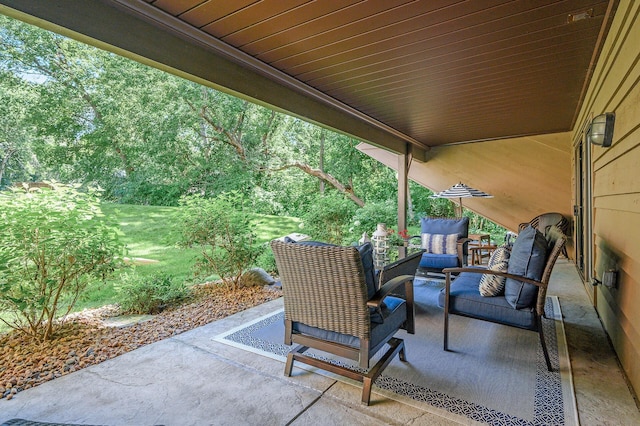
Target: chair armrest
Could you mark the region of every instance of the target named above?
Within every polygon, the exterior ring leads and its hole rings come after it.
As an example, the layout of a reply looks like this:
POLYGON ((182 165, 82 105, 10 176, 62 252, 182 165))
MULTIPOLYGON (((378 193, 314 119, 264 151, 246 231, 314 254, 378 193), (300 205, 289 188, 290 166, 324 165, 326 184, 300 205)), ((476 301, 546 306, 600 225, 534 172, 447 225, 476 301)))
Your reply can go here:
POLYGON ((466 257, 464 253, 465 244, 467 244, 471 241, 473 241, 472 239, 468 238, 460 238, 457 242, 457 252, 458 260, 460 265, 465 266, 467 265, 467 261, 466 257))
POLYGON ((448 275, 452 273, 456 274, 464 272, 477 273, 493 275, 514 279, 518 281, 524 282, 540 287, 547 287, 546 283, 539 281, 526 277, 505 272, 496 271, 488 269, 482 268, 463 267, 461 268, 447 268, 443 269, 443 273, 448 275))
POLYGON ((367 301, 367 306, 372 307, 379 308, 383 302, 384 298, 394 291, 397 288, 408 283, 411 285, 414 278, 414 276, 410 275, 401 275, 392 279, 387 282, 373 295, 371 299, 367 301))
POLYGON ((405 275, 415 275, 415 272, 419 265, 424 250, 420 249, 414 253, 409 254, 405 257, 385 266, 379 270, 378 279, 378 288, 382 287, 384 283, 398 276, 405 275))

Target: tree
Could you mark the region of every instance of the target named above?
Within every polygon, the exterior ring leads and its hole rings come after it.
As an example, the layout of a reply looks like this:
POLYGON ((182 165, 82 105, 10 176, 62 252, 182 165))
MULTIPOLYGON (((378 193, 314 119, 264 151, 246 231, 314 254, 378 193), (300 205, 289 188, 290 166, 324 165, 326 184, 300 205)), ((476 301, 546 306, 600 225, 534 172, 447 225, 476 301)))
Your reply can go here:
MULTIPOLYGON (((18 93, 32 129, 31 153, 37 168, 32 174, 64 181, 98 185, 105 189, 104 197, 121 202, 143 204, 176 205, 181 195, 201 193, 207 197, 236 190, 248 198, 257 212, 303 215, 322 181, 337 190, 357 205, 390 197, 396 192, 393 172, 353 148, 357 141, 302 121, 197 84, 0 15, 0 70, 22 82, 28 91, 18 93), (319 152, 324 139, 324 153, 319 152)), ((15 151, 8 151, 5 156, 15 171, 18 163, 15 151)))
MULTIPOLYGON (((39 138, 33 149, 41 164, 55 173, 54 177, 67 182, 98 183, 104 187, 108 196, 118 197, 124 194, 122 188, 135 193, 126 201, 146 202, 145 198, 162 192, 150 191, 148 183, 158 181, 161 188, 172 187, 176 177, 181 178, 184 165, 164 157, 159 153, 173 152, 183 127, 179 124, 186 106, 182 99, 183 85, 190 83, 124 58, 5 17, 0 16, 0 69, 24 80, 35 94, 30 105, 30 114, 33 131, 39 138), (136 192, 142 192, 141 201, 136 192)), ((169 193, 186 191, 184 182, 180 182, 178 191, 170 189, 169 193)), ((179 194, 173 198, 176 203, 179 194)))
POLYGON ((329 191, 324 194, 318 194, 315 198, 314 207, 307 212, 303 218, 304 222, 304 231, 316 239, 336 244, 351 243, 344 240, 348 235, 347 225, 357 209, 355 205, 343 197, 335 191, 329 191))
MULTIPOLYGON (((321 168, 312 166, 307 159, 303 161, 285 158, 283 150, 276 150, 273 141, 277 135, 285 139, 295 133, 284 134, 278 127, 286 121, 291 125, 296 125, 301 128, 307 126, 303 122, 291 118, 287 118, 271 110, 237 99, 226 96, 223 109, 219 103, 216 108, 212 109, 205 105, 200 107, 199 114, 212 131, 206 133, 206 138, 222 143, 229 147, 243 164, 251 167, 258 172, 277 172, 294 168, 327 183, 346 196, 359 206, 363 206, 364 202, 354 192, 351 184, 346 184, 321 168), (282 164, 273 166, 266 165, 273 164, 273 158, 279 158, 282 164), (277 154, 271 157, 270 153, 277 154)), ((316 132, 318 139, 313 141, 320 147, 319 141, 323 138, 322 133, 316 132)), ((317 155, 317 162, 321 156, 317 155)), ((196 107, 191 105, 195 112, 196 107)), ((320 132, 324 130, 317 128, 320 132)))
POLYGON ((237 193, 226 193, 213 198, 205 198, 199 195, 183 197, 181 201, 182 207, 180 215, 180 219, 182 230, 182 245, 187 247, 198 246, 201 250, 201 256, 196 262, 196 275, 206 276, 214 273, 220 277, 226 286, 232 289, 238 288, 243 274, 247 269, 255 264, 257 257, 261 254, 263 247, 256 244, 255 226, 251 222, 247 212, 242 209, 242 196, 237 193))
POLYGON ((33 155, 32 148, 34 141, 35 130, 29 120, 29 106, 34 100, 34 93, 24 81, 10 73, 0 71, 0 187, 16 180, 26 180, 30 174, 34 173, 36 166, 33 155))
POLYGON ((10 327, 23 332, 40 341, 52 339, 55 327, 64 321, 57 322, 60 312, 64 310, 63 319, 71 310, 90 279, 103 279, 120 265, 119 255, 123 247, 118 243, 116 228, 100 212, 98 193, 94 190, 80 192, 77 187, 52 184, 53 189, 37 188, 32 190, 15 188, 0 193, 0 306, 0 310, 12 312, 14 319, 0 319, 10 327))

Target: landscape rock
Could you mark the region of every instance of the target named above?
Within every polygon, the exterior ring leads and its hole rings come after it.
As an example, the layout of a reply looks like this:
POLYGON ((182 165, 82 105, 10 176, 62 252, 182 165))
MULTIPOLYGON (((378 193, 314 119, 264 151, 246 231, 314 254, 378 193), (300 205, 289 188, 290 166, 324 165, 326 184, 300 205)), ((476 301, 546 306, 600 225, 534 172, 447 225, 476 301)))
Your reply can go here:
POLYGON ((242 274, 240 281, 240 287, 253 287, 269 285, 273 284, 276 280, 262 268, 254 268, 246 271, 242 274))
POLYGON ((149 320, 124 327, 106 327, 105 320, 119 314, 119 306, 110 305, 94 310, 87 310, 68 316, 66 324, 55 335, 55 340, 42 344, 34 342, 24 335, 14 332, 0 335, 0 387, 0 398, 10 399, 21 391, 81 369, 104 361, 143 346, 181 333, 280 297, 282 293, 279 289, 258 287, 249 287, 233 290, 211 284, 194 287, 195 297, 184 305, 166 310, 149 320))

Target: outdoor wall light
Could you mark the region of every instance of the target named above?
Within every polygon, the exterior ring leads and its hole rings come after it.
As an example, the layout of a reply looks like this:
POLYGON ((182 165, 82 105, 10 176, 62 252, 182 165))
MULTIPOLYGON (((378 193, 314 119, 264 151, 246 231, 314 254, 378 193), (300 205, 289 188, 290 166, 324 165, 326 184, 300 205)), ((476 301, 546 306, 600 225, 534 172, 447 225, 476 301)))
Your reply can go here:
POLYGON ((605 113, 595 117, 592 121, 587 131, 587 138, 592 144, 604 147, 610 147, 612 143, 615 119, 615 113, 605 113))

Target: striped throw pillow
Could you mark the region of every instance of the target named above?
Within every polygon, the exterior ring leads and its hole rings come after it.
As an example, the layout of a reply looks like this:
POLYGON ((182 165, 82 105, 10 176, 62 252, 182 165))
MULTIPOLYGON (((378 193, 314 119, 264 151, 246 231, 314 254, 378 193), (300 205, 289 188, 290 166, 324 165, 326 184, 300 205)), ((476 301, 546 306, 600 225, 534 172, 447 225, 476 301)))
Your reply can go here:
MULTIPOLYGON (((489 297, 501 295, 504 291, 505 287, 506 278, 495 275, 483 274, 480 280, 479 287, 479 291, 482 296, 489 297)), ((507 272, 510 253, 509 249, 504 246, 497 248, 492 254, 488 262, 487 268, 494 271, 507 272)))
POLYGON ((440 254, 457 254, 457 248, 458 234, 434 234, 422 233, 422 248, 426 250, 427 253, 440 254))

